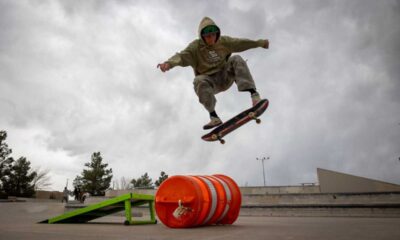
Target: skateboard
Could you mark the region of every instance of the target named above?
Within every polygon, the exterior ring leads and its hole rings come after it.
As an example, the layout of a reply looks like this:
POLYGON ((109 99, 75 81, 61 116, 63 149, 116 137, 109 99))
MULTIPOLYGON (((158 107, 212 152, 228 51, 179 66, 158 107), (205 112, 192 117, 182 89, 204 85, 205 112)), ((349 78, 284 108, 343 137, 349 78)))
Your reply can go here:
POLYGON ((252 120, 255 120, 257 124, 261 123, 261 119, 257 118, 268 108, 269 102, 267 99, 263 99, 258 103, 254 106, 240 113, 216 128, 207 134, 203 135, 202 139, 206 141, 220 141, 221 145, 225 143, 225 140, 222 138, 231 132, 252 120))

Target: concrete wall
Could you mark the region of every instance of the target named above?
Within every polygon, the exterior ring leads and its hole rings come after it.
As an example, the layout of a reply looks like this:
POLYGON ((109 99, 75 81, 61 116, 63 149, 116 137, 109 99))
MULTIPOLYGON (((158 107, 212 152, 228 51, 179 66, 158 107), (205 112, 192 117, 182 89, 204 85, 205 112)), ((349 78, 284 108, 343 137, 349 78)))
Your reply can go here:
POLYGON ((277 186, 257 187, 240 187, 241 192, 243 195, 252 194, 299 194, 320 193, 320 191, 319 186, 315 185, 304 185, 300 186, 277 186))
POLYGON ((118 196, 124 194, 131 193, 140 194, 155 195, 156 191, 156 189, 132 189, 130 190, 110 190, 105 193, 105 197, 109 197, 110 198, 118 196))
POLYGON ((382 207, 364 206, 360 207, 354 206, 350 207, 342 206, 301 206, 303 207, 295 206, 272 206, 267 208, 253 207, 242 207, 240 211, 240 216, 260 216, 283 217, 369 217, 392 218, 400 218, 400 207, 382 207))
POLYGON ((285 205, 354 205, 372 205, 370 204, 378 205, 387 204, 391 205, 396 204, 400 205, 400 192, 395 192, 391 193, 351 193, 329 194, 291 194, 269 195, 242 195, 242 206, 262 206, 285 205))
POLYGON ((323 193, 343 193, 368 192, 391 192, 400 191, 400 185, 394 184, 366 178, 343 173, 318 168, 317 173, 321 191, 323 193))
POLYGON ((54 191, 36 191, 35 196, 35 198, 40 199, 53 199, 62 200, 63 194, 62 192, 54 191))
POLYGON ((335 216, 340 217, 400 217, 400 192, 394 192, 392 193, 337 193, 303 194, 292 194, 242 195, 242 204, 240 214, 242 216, 275 216, 280 217, 284 216, 319 217, 331 217, 335 216))

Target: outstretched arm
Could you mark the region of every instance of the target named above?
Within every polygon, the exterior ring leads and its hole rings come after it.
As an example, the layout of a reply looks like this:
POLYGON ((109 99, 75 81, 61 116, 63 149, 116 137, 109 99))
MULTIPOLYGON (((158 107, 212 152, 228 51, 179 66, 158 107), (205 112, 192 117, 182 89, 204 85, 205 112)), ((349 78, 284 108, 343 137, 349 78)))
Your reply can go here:
POLYGON ((269 40, 267 39, 265 39, 265 44, 264 42, 263 48, 268 49, 269 47, 269 40))
POLYGON ((227 36, 222 36, 221 39, 225 44, 232 52, 240 52, 245 51, 249 49, 260 47, 266 48, 266 50, 269 46, 269 41, 266 39, 253 40, 249 39, 241 38, 235 38, 227 36))
POLYGON ((166 62, 165 63, 161 63, 157 65, 157 68, 161 68, 159 69, 163 72, 169 71, 171 68, 170 64, 166 62))
POLYGON ((166 61, 157 65, 157 68, 160 68, 161 71, 164 72, 168 71, 174 67, 179 66, 185 67, 188 66, 193 66, 195 61, 194 58, 194 53, 197 48, 197 40, 196 40, 192 42, 184 49, 184 50, 174 55, 166 61))

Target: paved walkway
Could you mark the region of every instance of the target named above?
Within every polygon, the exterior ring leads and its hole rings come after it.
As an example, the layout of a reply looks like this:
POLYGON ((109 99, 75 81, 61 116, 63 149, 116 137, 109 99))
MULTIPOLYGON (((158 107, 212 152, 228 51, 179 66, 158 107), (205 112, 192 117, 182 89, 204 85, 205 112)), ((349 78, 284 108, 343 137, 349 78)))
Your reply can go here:
POLYGON ((123 226, 124 217, 106 217, 94 223, 84 224, 36 224, 40 221, 63 213, 64 209, 63 204, 56 202, 26 202, 24 203, 0 203, 0 239, 31 239, 35 240, 54 239, 62 240, 71 239, 91 239, 95 240, 106 239, 204 239, 246 239, 250 240, 257 239, 287 239, 328 240, 361 239, 365 240, 400 239, 400 218, 351 218, 283 217, 240 217, 233 226, 211 226, 188 229, 169 229, 161 223, 155 225, 123 226))

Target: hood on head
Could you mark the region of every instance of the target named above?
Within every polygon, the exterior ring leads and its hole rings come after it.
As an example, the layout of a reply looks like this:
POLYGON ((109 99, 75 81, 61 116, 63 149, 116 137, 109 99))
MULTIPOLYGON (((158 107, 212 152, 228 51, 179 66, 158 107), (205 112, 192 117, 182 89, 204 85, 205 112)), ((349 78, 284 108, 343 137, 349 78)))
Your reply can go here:
POLYGON ((199 38, 203 40, 204 42, 204 40, 201 35, 202 30, 206 27, 209 26, 216 26, 218 29, 219 30, 217 34, 217 42, 220 36, 220 29, 212 19, 208 17, 204 17, 201 21, 199 25, 198 32, 199 38))

